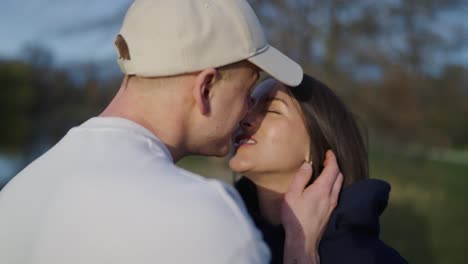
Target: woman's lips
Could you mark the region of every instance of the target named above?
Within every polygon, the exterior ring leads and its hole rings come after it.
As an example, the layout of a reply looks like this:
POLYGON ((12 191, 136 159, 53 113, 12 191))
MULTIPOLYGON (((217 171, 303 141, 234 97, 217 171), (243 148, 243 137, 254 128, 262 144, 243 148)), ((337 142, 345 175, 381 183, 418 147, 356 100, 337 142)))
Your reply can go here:
POLYGON ((249 135, 240 135, 236 137, 234 141, 234 146, 236 149, 244 145, 253 145, 257 143, 257 142, 254 138, 249 135))

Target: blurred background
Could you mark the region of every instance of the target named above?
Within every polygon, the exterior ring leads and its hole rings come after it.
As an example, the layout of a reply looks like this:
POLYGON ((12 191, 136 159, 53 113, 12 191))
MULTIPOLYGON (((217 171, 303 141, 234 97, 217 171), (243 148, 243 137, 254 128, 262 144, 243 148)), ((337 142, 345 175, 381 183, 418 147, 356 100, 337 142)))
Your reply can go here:
MULTIPOLYGON (((328 0, 250 0, 266 31, 271 43, 302 64, 306 72, 327 83, 352 109, 367 132, 370 147, 371 177, 385 179, 392 184, 390 203, 382 218, 382 235, 384 240, 400 251, 411 263, 468 263, 467 191, 468 181, 468 1, 444 0, 328 0)), ((122 78, 115 60, 113 40, 131 0, 74 1, 70 0, 1 0, 0 6, 0 189, 20 170, 56 143, 71 128, 100 113, 119 87, 122 78)), ((233 178, 225 159, 190 157, 178 163, 184 167, 201 174, 231 182, 233 178)))

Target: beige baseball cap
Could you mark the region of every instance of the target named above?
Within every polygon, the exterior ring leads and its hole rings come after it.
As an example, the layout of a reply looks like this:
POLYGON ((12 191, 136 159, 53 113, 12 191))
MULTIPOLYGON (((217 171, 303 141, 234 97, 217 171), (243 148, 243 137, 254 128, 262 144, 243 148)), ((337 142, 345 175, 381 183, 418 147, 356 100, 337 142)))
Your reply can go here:
POLYGON ((207 68, 218 67, 245 60, 249 61, 279 81, 289 86, 297 86, 302 82, 303 70, 298 64, 267 43, 263 29, 256 15, 246 0, 135 0, 127 12, 120 33, 128 47, 128 53, 125 57, 119 54, 118 62, 123 73, 148 77, 168 76, 199 71, 207 68))

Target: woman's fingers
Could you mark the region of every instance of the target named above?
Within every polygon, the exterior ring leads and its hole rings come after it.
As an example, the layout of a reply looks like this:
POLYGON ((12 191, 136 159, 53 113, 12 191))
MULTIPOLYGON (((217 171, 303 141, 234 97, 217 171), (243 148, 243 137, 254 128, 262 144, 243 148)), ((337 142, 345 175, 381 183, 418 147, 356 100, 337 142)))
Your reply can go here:
POLYGON ((344 177, 342 173, 339 173, 339 174, 333 186, 333 188, 331 192, 331 201, 330 201, 334 208, 337 205, 340 192, 344 179, 344 177))
POLYGON ((331 150, 327 150, 326 153, 325 157, 324 166, 327 166, 332 160, 336 160, 336 157, 333 151, 331 150))
MULTIPOLYGON (((336 157, 330 149, 326 154, 326 159, 324 163, 324 169, 312 185, 306 188, 307 185, 311 179, 313 170, 311 165, 307 163, 302 164, 299 170, 293 178, 286 195, 287 200, 296 198, 302 195, 303 193, 308 196, 309 194, 315 197, 319 196, 322 201, 329 201, 331 205, 336 205, 343 181, 343 176, 340 171, 337 162, 336 157)), ((314 197, 309 199, 315 199, 314 197)))
POLYGON ((325 167, 321 174, 315 182, 306 188, 307 184, 310 180, 312 176, 312 168, 310 164, 303 164, 291 182, 288 192, 285 197, 281 212, 282 222, 285 229, 286 237, 290 237, 296 240, 300 237, 302 245, 305 245, 305 248, 311 252, 315 252, 318 246, 330 217, 331 213, 336 206, 343 181, 343 175, 340 173, 335 155, 329 150, 324 165, 325 167))
POLYGON ((330 195, 332 191, 334 185, 340 172, 337 162, 336 157, 330 149, 326 154, 326 159, 324 163, 324 168, 322 172, 315 181, 308 189, 310 188, 312 192, 318 190, 312 190, 316 188, 324 194, 330 195))
POLYGON ((298 196, 302 194, 306 186, 310 180, 312 176, 312 171, 313 171, 312 167, 309 163, 305 163, 303 164, 302 164, 299 170, 296 174, 292 180, 288 190, 288 194, 291 195, 298 196))

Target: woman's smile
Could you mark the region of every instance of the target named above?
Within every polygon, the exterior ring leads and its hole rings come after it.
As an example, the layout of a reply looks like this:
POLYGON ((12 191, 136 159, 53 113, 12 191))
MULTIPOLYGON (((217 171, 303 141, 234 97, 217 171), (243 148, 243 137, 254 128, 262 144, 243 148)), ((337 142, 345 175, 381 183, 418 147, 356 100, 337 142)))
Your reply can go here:
POLYGON ((255 174, 262 174, 266 172, 276 171, 289 172, 297 169, 309 155, 309 145, 310 139, 302 115, 300 107, 290 95, 287 87, 273 80, 267 80, 258 86, 252 94, 254 105, 240 123, 237 132, 233 138, 233 142, 235 154, 230 161, 230 166, 234 171, 242 173, 246 176, 252 176, 255 174))
POLYGON ((241 147, 245 146, 254 145, 258 142, 250 135, 246 134, 240 134, 234 138, 234 148, 237 150, 241 147))

